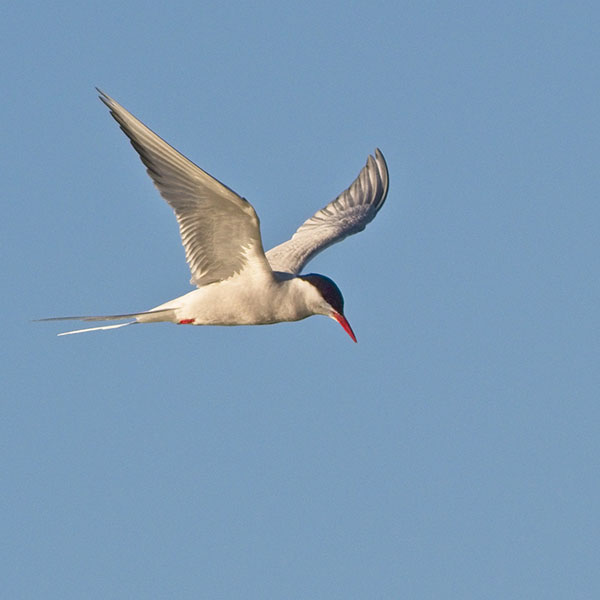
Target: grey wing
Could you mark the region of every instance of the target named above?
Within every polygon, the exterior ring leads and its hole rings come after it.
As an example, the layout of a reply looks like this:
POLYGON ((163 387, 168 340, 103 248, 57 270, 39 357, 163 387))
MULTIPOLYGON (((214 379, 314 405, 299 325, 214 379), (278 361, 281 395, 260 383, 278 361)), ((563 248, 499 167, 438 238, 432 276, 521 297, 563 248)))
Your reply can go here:
POLYGON ((251 262, 254 269, 258 264, 265 269, 269 269, 262 247, 258 217, 250 203, 190 161, 148 128, 113 99, 99 90, 100 97, 131 142, 140 157, 159 192, 174 210, 179 226, 187 261, 192 274, 191 282, 199 287, 217 281, 223 280, 240 273, 251 262))
POLYGON ((366 164, 349 188, 300 226, 291 239, 266 252, 266 256, 273 270, 299 274, 305 265, 321 251, 353 234, 362 231, 375 216, 385 201, 389 185, 389 177, 386 162, 380 150, 376 148, 375 157, 369 156, 366 164))

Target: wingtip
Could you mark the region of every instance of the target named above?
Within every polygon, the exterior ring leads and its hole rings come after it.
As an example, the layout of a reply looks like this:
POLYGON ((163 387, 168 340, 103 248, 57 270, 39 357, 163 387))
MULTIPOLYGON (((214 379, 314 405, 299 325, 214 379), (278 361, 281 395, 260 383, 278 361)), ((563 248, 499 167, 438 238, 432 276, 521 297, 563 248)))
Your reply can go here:
POLYGON ((375 157, 376 161, 380 161, 386 164, 386 161, 382 152, 380 149, 381 148, 376 147, 375 150, 375 157))
POLYGON ((388 173, 387 163, 383 154, 379 147, 375 147, 374 156, 370 155, 369 156, 367 161, 369 164, 372 160, 376 164, 381 172, 387 175, 388 173))
POLYGON ((385 201, 389 188, 389 172, 388 168, 387 163, 381 150, 377 147, 375 150, 375 161, 377 165, 383 185, 384 191, 381 201, 381 205, 385 201))
POLYGON ((98 93, 98 97, 111 111, 115 102, 112 98, 98 87, 94 87, 98 93))

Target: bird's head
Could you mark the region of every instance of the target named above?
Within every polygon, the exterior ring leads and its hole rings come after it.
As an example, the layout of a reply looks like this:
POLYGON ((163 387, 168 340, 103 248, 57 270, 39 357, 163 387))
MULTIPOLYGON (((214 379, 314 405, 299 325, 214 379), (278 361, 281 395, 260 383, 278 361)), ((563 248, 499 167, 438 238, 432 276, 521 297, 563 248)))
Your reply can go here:
POLYGON ((328 277, 318 274, 309 274, 300 276, 301 279, 309 283, 315 288, 318 293, 317 305, 315 308, 315 314, 322 314, 336 320, 345 330, 354 342, 357 342, 355 335, 343 312, 344 300, 341 292, 336 284, 328 277))

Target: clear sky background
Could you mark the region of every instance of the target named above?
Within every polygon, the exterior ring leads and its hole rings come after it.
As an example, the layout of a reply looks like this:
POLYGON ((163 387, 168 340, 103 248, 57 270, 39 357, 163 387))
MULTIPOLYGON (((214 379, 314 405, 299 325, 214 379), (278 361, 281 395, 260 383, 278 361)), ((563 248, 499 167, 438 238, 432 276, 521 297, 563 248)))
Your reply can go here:
POLYGON ((2 598, 394 599, 399 598, 587 599, 600 597, 599 274, 599 8, 596 2, 301 2, 44 3, 25 1, 6 5, 1 22, 3 222, 0 462, 2 475, 0 589, 2 598), (320 255, 308 269, 329 275, 341 286, 357 346, 334 321, 321 317, 267 327, 205 328, 161 324, 57 339, 70 323, 32 323, 29 319, 68 314, 99 314, 144 310, 192 289, 174 217, 153 187, 133 149, 96 96, 94 86, 101 87, 186 155, 252 202, 261 218, 266 248, 287 239, 301 222, 347 187, 377 145, 387 158, 391 184, 387 203, 367 230, 320 255))

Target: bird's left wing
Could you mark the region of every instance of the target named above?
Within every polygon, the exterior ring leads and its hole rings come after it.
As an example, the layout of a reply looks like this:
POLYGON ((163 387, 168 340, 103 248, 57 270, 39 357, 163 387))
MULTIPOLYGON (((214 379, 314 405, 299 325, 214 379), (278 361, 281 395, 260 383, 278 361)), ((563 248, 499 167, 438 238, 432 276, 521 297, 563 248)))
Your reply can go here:
POLYGON ((321 251, 351 235, 361 231, 375 216, 385 201, 389 184, 388 170, 382 153, 376 148, 375 157, 369 156, 366 164, 349 188, 300 226, 291 239, 266 252, 266 256, 273 270, 299 274, 305 265, 321 251))
POLYGON ((271 271, 263 252, 258 216, 250 203, 190 161, 153 132, 119 104, 99 89, 100 97, 131 142, 160 193, 173 209, 179 225, 181 237, 192 276, 191 282, 199 287, 237 275, 249 266, 253 269, 271 271))

